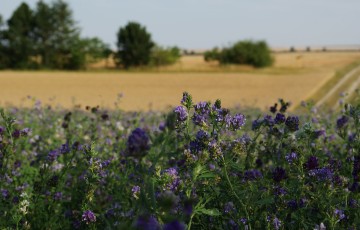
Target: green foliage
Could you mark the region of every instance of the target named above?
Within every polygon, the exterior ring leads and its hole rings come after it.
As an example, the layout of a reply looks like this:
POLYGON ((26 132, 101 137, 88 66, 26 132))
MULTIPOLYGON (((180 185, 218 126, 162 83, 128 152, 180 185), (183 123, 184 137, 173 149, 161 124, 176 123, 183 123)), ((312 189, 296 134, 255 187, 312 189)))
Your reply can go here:
POLYGON ((216 60, 220 62, 220 64, 244 64, 251 65, 257 68, 265 67, 273 65, 273 60, 270 49, 265 41, 259 41, 257 42, 249 40, 240 41, 229 47, 224 48, 221 50, 214 48, 213 50, 205 52, 204 57, 205 60, 208 61, 216 60))
POLYGON ((145 27, 136 22, 129 22, 126 26, 119 29, 117 36, 117 46, 118 50, 115 56, 116 62, 120 65, 124 66, 125 68, 134 67, 144 66, 149 64, 151 55, 151 51, 155 44, 154 43, 151 38, 151 34, 147 32, 145 27))
MULTIPOLYGON (((100 58, 105 56, 105 50, 110 48, 97 38, 88 38, 84 39, 80 37, 80 30, 73 19, 72 12, 67 3, 61 0, 57 0, 49 4, 43 1, 39 1, 34 10, 31 10, 27 4, 23 3, 16 9, 11 17, 7 22, 7 28, 0 31, 0 68, 21 69, 31 69, 35 68, 54 69, 84 69, 88 63, 94 62, 100 58)), ((0 29, 2 24, 2 20, 0 20, 0 29)))
POLYGON ((31 56, 34 54, 33 45, 34 47, 33 33, 32 29, 34 24, 33 17, 33 12, 26 3, 22 3, 13 13, 9 20, 7 22, 8 29, 2 33, 2 44, 4 44, 1 50, 2 51, 1 56, 4 55, 1 61, 3 65, 9 68, 30 68, 34 66, 34 62, 31 60, 31 56))
POLYGON ((180 49, 179 48, 175 46, 175 47, 164 48, 159 46, 155 46, 152 50, 151 52, 151 56, 150 65, 160 67, 158 66, 170 65, 176 63, 179 59, 181 55, 180 53, 180 49))

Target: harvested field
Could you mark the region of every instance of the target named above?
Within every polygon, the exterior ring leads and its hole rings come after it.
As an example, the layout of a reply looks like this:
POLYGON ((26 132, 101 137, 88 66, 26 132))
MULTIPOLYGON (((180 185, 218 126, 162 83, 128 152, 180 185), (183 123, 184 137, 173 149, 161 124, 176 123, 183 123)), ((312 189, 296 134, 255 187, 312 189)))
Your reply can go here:
MULTIPOLYGON (((49 104, 53 106, 59 105, 69 108, 79 104, 83 108, 87 105, 94 106, 99 105, 103 107, 116 108, 114 103, 118 102, 119 108, 126 110, 134 110, 165 109, 169 106, 173 106, 178 104, 183 91, 188 91, 193 94, 195 100, 212 100, 221 98, 225 107, 246 106, 255 106, 263 109, 277 101, 278 97, 290 101, 296 105, 301 101, 307 99, 331 78, 338 69, 360 58, 360 53, 328 53, 285 53, 275 54, 276 62, 275 67, 257 70, 252 70, 248 67, 238 67, 237 71, 225 71, 193 72, 189 71, 129 72, 120 71, 96 72, 16 72, 9 71, 0 72, 0 105, 32 106, 35 98, 45 104, 49 104), (120 92, 125 96, 118 100, 120 92), (300 59, 295 55, 303 55, 300 59), (31 101, 26 96, 31 96, 31 101), (299 66, 298 62, 303 62, 299 66)), ((204 70, 206 65, 216 68, 213 63, 204 63, 201 56, 191 56, 182 58, 182 65, 190 70, 197 67, 204 70)))

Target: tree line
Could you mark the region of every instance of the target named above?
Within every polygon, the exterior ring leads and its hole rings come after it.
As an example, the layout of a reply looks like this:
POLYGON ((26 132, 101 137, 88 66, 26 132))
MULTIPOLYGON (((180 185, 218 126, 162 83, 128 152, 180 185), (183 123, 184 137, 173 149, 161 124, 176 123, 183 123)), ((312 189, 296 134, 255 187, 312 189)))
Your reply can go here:
MULTIPOLYGON (((33 10, 25 2, 21 3, 8 20, 4 21, 0 14, 0 69, 52 69, 75 70, 84 69, 90 64, 105 59, 113 58, 117 67, 126 69, 134 67, 171 65, 180 58, 181 54, 179 47, 162 47, 154 42, 145 27, 136 22, 130 22, 125 26, 120 28, 117 33, 117 51, 110 50, 110 46, 97 37, 89 38, 81 38, 80 29, 73 18, 72 10, 64 0, 56 0, 49 4, 39 0, 33 10)), ((271 65, 273 61, 270 54, 270 50, 265 41, 255 42, 249 40, 237 43, 231 47, 220 49, 216 48, 205 53, 204 57, 207 62, 215 60, 222 64, 249 64, 259 68, 271 65)))

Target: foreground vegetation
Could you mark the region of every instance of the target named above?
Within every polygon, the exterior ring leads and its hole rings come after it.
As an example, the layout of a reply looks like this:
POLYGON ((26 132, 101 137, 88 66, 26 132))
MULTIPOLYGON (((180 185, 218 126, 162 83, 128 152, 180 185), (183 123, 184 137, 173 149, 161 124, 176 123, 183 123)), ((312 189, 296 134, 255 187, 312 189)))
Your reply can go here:
POLYGON ((307 112, 298 116, 287 112, 289 104, 282 100, 270 108, 268 114, 250 113, 235 113, 221 107, 221 101, 194 103, 190 95, 185 92, 180 104, 169 114, 153 113, 127 113, 119 111, 108 112, 95 107, 86 110, 57 111, 35 104, 33 109, 21 109, 1 110, 0 131, 0 170, 1 180, 0 191, 0 228, 43 229, 205 229, 323 229, 357 229, 360 225, 359 207, 360 145, 360 104, 358 99, 354 105, 347 105, 340 114, 322 113, 306 103, 302 104, 307 112))

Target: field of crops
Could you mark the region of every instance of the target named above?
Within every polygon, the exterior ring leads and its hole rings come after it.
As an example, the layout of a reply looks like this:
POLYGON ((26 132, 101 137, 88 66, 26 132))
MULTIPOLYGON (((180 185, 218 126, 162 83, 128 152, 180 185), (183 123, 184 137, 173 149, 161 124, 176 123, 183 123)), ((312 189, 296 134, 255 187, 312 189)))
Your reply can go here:
POLYGON ((134 110, 147 110, 151 109, 160 110, 176 105, 178 96, 185 90, 193 93, 195 97, 205 100, 214 100, 221 97, 224 105, 228 107, 247 106, 257 107, 263 109, 280 97, 290 101, 296 106, 300 101, 308 99, 334 75, 336 71, 353 62, 360 59, 360 52, 331 53, 317 52, 319 53, 281 53, 275 54, 276 62, 274 67, 262 69, 254 69, 244 66, 218 66, 217 64, 204 62, 201 56, 186 56, 176 65, 159 69, 142 71, 122 72, 109 71, 105 72, 90 71, 86 72, 0 72, 0 105, 33 106, 34 100, 54 106, 61 105, 68 109, 80 104, 83 109, 86 105, 113 108, 120 108, 127 111, 134 110), (31 100, 29 101, 27 96, 31 96, 31 100), (118 95, 122 95, 120 101, 118 95))
POLYGON ((359 59, 360 53, 278 53, 275 67, 264 69, 253 69, 248 67, 218 66, 214 63, 205 63, 196 57, 183 58, 182 65, 189 69, 179 69, 175 66, 164 69, 125 72, 109 71, 69 72, 0 72, 0 105, 10 105, 0 108, 0 229, 132 229, 136 230, 235 229, 360 229, 360 97, 353 100, 353 104, 346 104, 338 112, 322 110, 307 102, 300 102, 314 94, 339 70, 359 59), (200 67, 197 72, 186 61, 200 67), (294 111, 293 107, 300 104, 301 108, 294 111))
POLYGON ((178 99, 178 106, 170 113, 149 112, 145 113, 110 112, 94 107, 83 110, 56 110, 36 104, 33 108, 0 110, 0 229, 231 229, 326 229, 358 229, 360 225, 359 203, 360 199, 360 105, 348 106, 339 114, 317 112, 311 105, 303 104, 305 113, 299 116, 287 112, 289 106, 284 100, 264 114, 245 111, 238 113, 223 108, 220 101, 212 103, 194 101, 188 93, 178 99))

